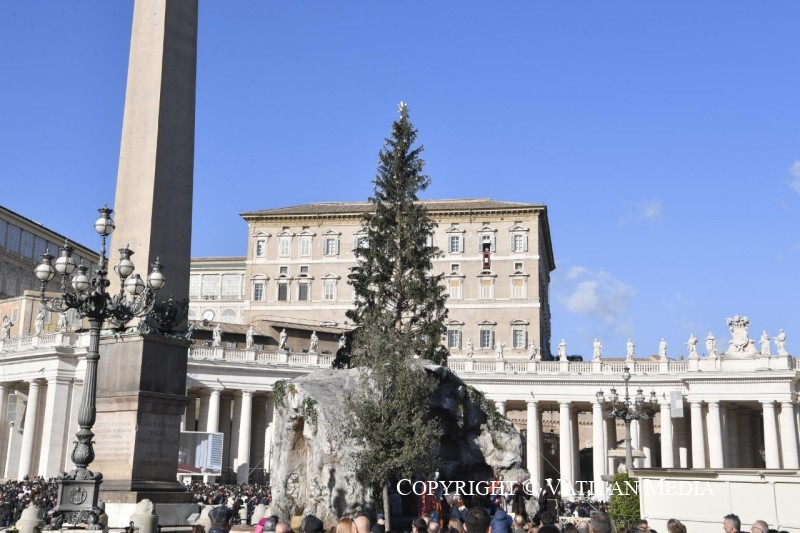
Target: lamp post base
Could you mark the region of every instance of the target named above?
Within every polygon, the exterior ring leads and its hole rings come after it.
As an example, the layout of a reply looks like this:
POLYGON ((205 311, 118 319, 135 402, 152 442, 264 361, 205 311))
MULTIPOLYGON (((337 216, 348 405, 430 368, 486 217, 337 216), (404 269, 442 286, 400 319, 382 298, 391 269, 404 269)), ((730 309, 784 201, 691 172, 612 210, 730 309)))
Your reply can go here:
POLYGON ((88 523, 88 530, 102 530, 103 526, 99 522, 99 516, 104 512, 98 506, 98 498, 103 476, 99 476, 94 479, 59 479, 58 498, 58 506, 51 511, 52 520, 48 529, 61 529, 63 524, 75 524, 88 523))

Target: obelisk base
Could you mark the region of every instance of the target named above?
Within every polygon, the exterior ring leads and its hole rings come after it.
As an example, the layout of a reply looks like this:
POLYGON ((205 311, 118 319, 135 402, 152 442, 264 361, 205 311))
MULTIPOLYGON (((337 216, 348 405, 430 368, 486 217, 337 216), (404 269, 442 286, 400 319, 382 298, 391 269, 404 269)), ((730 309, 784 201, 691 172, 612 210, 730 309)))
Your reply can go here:
POLYGON ((186 405, 185 384, 189 342, 155 335, 143 336, 137 333, 111 338, 105 338, 101 341, 97 388, 97 420, 94 428, 96 457, 90 468, 103 474, 100 499, 106 503, 135 503, 145 498, 159 504, 191 502, 191 495, 177 479, 177 469, 181 419, 186 405))

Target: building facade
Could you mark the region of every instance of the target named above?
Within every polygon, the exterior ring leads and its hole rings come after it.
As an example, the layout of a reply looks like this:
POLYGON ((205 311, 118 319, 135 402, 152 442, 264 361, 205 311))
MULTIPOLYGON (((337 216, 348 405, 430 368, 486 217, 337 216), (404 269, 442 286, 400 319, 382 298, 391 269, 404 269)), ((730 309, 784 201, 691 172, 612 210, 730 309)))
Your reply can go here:
MULTIPOLYGON (((510 355, 524 355, 532 348, 549 358, 550 328, 549 285, 551 271, 555 268, 546 206, 480 199, 422 201, 437 226, 430 242, 442 252, 434 262, 434 271, 444 273, 448 297, 446 305, 449 312, 445 342, 453 355, 492 354, 499 348, 510 355)), ((347 276, 356 263, 354 249, 367 245, 361 219, 373 207, 368 202, 354 203, 320 203, 243 213, 248 225, 248 252, 246 262, 245 322, 298 320, 318 323, 325 326, 347 327, 345 312, 353 306, 354 295, 347 276)))
MULTIPOLYGON (((19 337, 31 331, 32 325, 38 312, 38 305, 22 305, 26 300, 15 300, 12 306, 5 299, 22 295, 26 291, 39 291, 41 286, 40 281, 34 276, 34 269, 41 261, 42 254, 47 251, 58 258, 60 247, 67 242, 74 248, 72 255, 78 265, 82 260, 87 266, 96 264, 98 258, 97 253, 68 239, 62 235, 20 214, 0 206, 0 322, 4 316, 8 316, 13 324, 11 332, 19 337)), ((57 323, 58 317, 52 317, 49 312, 45 312, 45 331, 53 330, 57 323)), ((47 284, 47 291, 59 291, 61 279, 56 278, 47 284)), ((77 316, 72 313, 71 318, 77 322, 77 316)))

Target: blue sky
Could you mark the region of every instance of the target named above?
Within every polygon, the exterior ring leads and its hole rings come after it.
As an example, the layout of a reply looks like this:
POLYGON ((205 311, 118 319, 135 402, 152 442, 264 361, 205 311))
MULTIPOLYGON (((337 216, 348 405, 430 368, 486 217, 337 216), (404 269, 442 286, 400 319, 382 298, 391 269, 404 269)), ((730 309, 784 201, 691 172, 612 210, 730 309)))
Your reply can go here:
MULTIPOLYGON (((626 338, 633 337, 639 355, 656 352, 661 337, 667 338, 669 356, 679 356, 690 333, 702 338, 712 330, 723 347, 729 337, 724 318, 740 313, 751 317, 751 338, 785 328, 789 352, 800 353, 800 138, 799 2, 631 2, 489 2, 201 1, 199 34, 193 256, 245 254, 247 230, 239 212, 318 201, 354 201, 368 198, 379 152, 401 99, 409 103, 432 181, 426 198, 483 197, 548 205, 557 268, 552 277, 553 346, 565 337, 569 352, 590 355, 592 338, 601 338, 605 355, 624 355, 626 338)), ((1 204, 93 247, 96 239, 91 228, 97 206, 113 202, 127 69, 132 0, 86 0, 79 2, 4 0, 0 5, 0 142, 1 204)))

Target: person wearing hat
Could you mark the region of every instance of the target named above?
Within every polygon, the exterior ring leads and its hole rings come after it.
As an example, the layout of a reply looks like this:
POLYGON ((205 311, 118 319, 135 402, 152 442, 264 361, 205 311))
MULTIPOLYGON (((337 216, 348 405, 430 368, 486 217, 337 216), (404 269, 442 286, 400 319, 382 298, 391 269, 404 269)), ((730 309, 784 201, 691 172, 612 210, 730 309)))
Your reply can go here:
POLYGON ((208 516, 211 523, 211 527, 208 531, 208 533, 226 533, 231 530, 234 513, 233 510, 225 506, 219 506, 214 508, 209 512, 208 516))
POLYGON ((300 533, 324 533, 324 528, 322 520, 312 514, 309 514, 302 520, 300 528, 300 533))
POLYGON ((385 533, 385 514, 377 514, 377 519, 375 524, 371 527, 370 533, 385 533))

